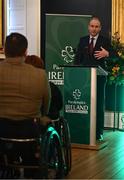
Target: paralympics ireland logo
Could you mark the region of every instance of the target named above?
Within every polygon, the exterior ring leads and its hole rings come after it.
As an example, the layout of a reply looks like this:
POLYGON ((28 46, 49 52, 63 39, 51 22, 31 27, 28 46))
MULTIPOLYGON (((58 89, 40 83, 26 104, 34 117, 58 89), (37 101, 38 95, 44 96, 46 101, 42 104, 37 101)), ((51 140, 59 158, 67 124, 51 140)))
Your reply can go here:
POLYGON ((88 106, 86 102, 86 101, 81 100, 82 93, 81 93, 80 89, 74 89, 72 92, 73 101, 71 98, 68 98, 67 103, 65 105, 65 112, 68 113, 73 113, 84 114, 88 114, 88 106))
POLYGON ((74 61, 74 57, 75 57, 74 51, 72 47, 73 46, 66 46, 64 50, 61 51, 61 55, 66 63, 70 63, 74 61))

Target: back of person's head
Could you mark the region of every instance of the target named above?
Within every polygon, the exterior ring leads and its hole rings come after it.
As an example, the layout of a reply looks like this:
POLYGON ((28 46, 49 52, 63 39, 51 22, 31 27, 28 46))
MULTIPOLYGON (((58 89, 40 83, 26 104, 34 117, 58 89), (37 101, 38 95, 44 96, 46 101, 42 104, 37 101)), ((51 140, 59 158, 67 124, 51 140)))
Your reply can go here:
POLYGON ((15 33, 17 32, 13 33, 12 33, 6 37, 4 50, 5 52, 5 56, 8 57, 19 57, 24 56, 26 55, 26 51, 28 46, 28 42, 26 37, 23 35, 19 33, 15 33))
POLYGON ((44 66, 44 62, 43 59, 38 56, 34 55, 28 55, 27 57, 26 55, 25 62, 25 63, 30 64, 38 68, 42 68, 43 70, 44 66))

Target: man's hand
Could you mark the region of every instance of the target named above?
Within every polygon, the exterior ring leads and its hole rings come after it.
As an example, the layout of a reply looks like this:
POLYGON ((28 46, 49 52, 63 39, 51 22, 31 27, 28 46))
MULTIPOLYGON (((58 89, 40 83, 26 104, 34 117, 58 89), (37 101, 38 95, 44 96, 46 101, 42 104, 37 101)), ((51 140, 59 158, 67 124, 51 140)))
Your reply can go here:
POLYGON ((100 51, 95 51, 94 55, 97 60, 98 58, 98 60, 102 58, 108 57, 109 56, 109 52, 105 49, 104 49, 102 46, 100 51))

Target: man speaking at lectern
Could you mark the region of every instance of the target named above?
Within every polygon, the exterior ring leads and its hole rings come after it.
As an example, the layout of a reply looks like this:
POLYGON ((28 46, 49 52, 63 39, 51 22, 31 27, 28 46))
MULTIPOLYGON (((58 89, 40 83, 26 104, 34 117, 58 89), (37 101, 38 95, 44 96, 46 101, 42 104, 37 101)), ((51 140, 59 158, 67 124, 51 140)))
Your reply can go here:
MULTIPOLYGON (((76 65, 89 66, 87 65, 92 66, 96 65, 97 66, 101 66, 104 70, 106 67, 106 58, 113 55, 114 52, 113 51, 110 40, 100 35, 101 27, 101 23, 98 17, 93 17, 90 21, 88 27, 89 35, 82 37, 81 37, 77 48, 76 53, 74 64, 76 65)), ((104 76, 98 76, 97 79, 97 101, 96 128, 96 139, 98 139, 102 140, 103 138, 104 120, 104 115, 105 97, 105 89, 106 77, 104 76)))

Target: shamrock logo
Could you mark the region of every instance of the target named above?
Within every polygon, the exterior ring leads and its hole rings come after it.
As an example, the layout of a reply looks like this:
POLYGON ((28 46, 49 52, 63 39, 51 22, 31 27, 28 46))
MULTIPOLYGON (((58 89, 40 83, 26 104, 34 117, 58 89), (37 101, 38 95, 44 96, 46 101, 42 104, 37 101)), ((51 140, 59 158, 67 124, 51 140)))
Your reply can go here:
POLYGON ((76 100, 80 99, 81 93, 82 92, 78 89, 75 89, 73 92, 73 96, 75 100, 76 100))
POLYGON ((122 129, 124 129, 124 115, 121 116, 122 125, 122 129))
POLYGON ((66 63, 68 63, 73 62, 75 54, 74 55, 74 51, 72 47, 71 46, 67 46, 64 48, 66 49, 61 51, 61 55, 66 63))

